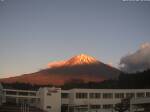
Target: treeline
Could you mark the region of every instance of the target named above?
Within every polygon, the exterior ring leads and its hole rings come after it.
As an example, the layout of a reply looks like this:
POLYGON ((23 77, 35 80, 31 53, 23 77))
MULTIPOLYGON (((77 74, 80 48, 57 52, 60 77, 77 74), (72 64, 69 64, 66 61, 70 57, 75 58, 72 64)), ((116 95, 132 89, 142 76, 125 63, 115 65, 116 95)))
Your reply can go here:
POLYGON ((26 90, 37 90, 41 87, 52 87, 52 85, 33 85, 25 83, 15 82, 17 83, 8 84, 10 83, 2 83, 3 87, 3 88, 12 89, 26 90))
POLYGON ((118 83, 118 87, 123 88, 132 88, 130 89, 135 88, 140 89, 144 88, 142 89, 146 88, 150 89, 150 69, 142 72, 140 72, 130 74, 126 73, 122 73, 119 77, 118 83))
MULTIPOLYGON (((81 80, 72 80, 68 82, 67 82, 62 86, 58 86, 56 87, 61 87, 63 89, 81 88, 98 89, 150 89, 150 69, 142 72, 133 73, 131 74, 127 73, 123 73, 123 71, 118 78, 117 80, 108 80, 101 82, 91 82, 85 83, 81 80)), ((18 82, 11 84, 1 84, 5 87, 4 88, 16 89, 33 90, 37 90, 41 87, 51 87, 54 85, 33 85, 21 83, 16 83, 18 82)))
POLYGON ((108 80, 98 83, 93 82, 85 83, 80 82, 76 83, 75 82, 69 83, 67 83, 61 87, 65 89, 76 88, 86 88, 101 89, 150 89, 150 69, 142 72, 130 73, 131 74, 127 73, 123 73, 123 71, 119 76, 118 80, 108 80))
POLYGON ((78 81, 78 83, 74 82, 67 83, 62 86, 63 89, 80 88, 85 88, 102 89, 150 89, 150 69, 142 72, 131 73, 133 74, 126 73, 123 73, 123 72, 119 75, 118 80, 108 80, 101 82, 97 83, 93 82, 86 83, 82 83, 82 81, 78 81))

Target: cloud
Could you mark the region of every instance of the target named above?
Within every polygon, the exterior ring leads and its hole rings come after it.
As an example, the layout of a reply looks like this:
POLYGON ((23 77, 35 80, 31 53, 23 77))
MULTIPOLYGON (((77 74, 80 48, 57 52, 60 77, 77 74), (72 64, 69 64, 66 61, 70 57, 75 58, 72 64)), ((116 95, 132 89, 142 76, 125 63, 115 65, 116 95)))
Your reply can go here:
POLYGON ((129 54, 121 58, 120 62, 120 66, 121 70, 128 72, 131 72, 142 71, 150 68, 150 43, 145 43, 140 46, 140 47, 135 53, 129 54))
POLYGON ((113 62, 111 61, 107 64, 111 67, 113 67, 113 62))
POLYGON ((6 1, 4 0, 0 0, 2 2, 6 1))
POLYGON ((59 67, 63 66, 66 62, 67 61, 60 61, 56 62, 52 62, 48 63, 48 68, 59 67))

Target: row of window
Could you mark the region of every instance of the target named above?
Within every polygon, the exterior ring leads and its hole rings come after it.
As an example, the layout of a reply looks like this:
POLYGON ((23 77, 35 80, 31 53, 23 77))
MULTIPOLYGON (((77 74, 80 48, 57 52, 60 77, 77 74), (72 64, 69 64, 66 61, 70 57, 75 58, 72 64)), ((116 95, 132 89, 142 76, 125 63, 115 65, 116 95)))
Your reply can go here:
MULTIPOLYGON (((141 97, 150 97, 150 92, 146 92, 146 95, 144 92, 140 92, 138 93, 134 94, 136 93, 114 93, 114 98, 119 98, 120 99, 124 98, 135 97, 135 96, 140 98, 141 97)), ((102 98, 106 99, 110 99, 113 98, 113 93, 102 93, 104 94, 98 93, 89 93, 89 98, 94 99, 102 98)), ((77 99, 81 99, 88 98, 88 93, 76 93, 76 97, 77 99)), ((67 95, 64 97, 66 98, 69 96, 67 95)))
MULTIPOLYGON (((115 106, 112 104, 107 104, 101 105, 93 104, 89 106, 90 109, 111 109, 115 106)), ((84 108, 88 108, 88 106, 89 105, 79 105, 81 106, 76 106, 80 108, 80 107, 84 108)), ((63 107, 68 108, 68 104, 66 104, 61 107, 63 107)), ((70 106, 70 108, 71 108, 71 107, 70 106)))
POLYGON ((103 108, 104 109, 109 109, 113 108, 113 104, 105 104, 103 105, 90 105, 90 109, 99 109, 103 108))
POLYGON ((10 91, 6 91, 6 94, 9 95, 24 95, 28 96, 28 95, 32 96, 36 96, 36 93, 34 92, 22 92, 10 91))
POLYGON ((47 109, 51 109, 52 107, 48 105, 49 106, 46 106, 47 109))
POLYGON ((69 94, 67 93, 62 93, 61 96, 63 98, 68 98, 69 96, 69 94))

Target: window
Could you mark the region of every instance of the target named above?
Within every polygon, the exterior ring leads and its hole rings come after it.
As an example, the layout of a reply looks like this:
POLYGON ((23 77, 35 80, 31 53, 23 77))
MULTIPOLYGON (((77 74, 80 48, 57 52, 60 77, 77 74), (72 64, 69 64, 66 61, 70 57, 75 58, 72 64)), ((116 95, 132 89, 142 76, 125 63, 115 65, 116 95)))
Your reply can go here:
POLYGON ((90 105, 90 108, 93 109, 100 109, 101 107, 101 105, 90 105))
POLYGON ((90 98, 94 99, 101 98, 101 93, 90 93, 90 98))
POLYGON ((32 98, 31 97, 31 101, 30 99, 31 103, 35 103, 36 101, 36 99, 32 98))
POLYGON ((68 98, 69 96, 69 94, 67 93, 62 93, 61 96, 63 98, 68 98))
POLYGON ((120 99, 124 98, 124 93, 116 93, 115 96, 115 98, 120 98, 120 99))
MULTIPOLYGON (((69 108, 68 104, 62 104, 61 107, 61 112, 68 112, 69 110, 68 106, 69 108)), ((70 110, 71 110, 71 109, 70 108, 70 110)))
POLYGON ((28 95, 28 92, 19 92, 19 95, 28 95))
POLYGON ((47 109, 51 109, 51 106, 47 106, 47 109))
POLYGON ((109 109, 113 108, 113 104, 105 104, 107 105, 103 105, 103 109, 109 109))
POLYGON ((146 97, 150 97, 150 92, 146 92, 146 97))
POLYGON ((16 91, 6 91, 6 94, 9 95, 16 95, 17 94, 16 91))
POLYGON ((133 93, 126 93, 126 98, 130 98, 135 97, 135 94, 133 93))
POLYGON ((48 91, 47 96, 51 96, 51 92, 50 94, 48 91))
POLYGON ((47 92, 47 96, 51 96, 52 94, 49 92, 47 92))
POLYGON ((139 93, 137 93, 136 96, 140 98, 140 97, 144 97, 145 96, 143 92, 139 93))
POLYGON ((111 93, 103 93, 103 97, 104 99, 108 99, 113 98, 113 94, 111 93))
POLYGON ((76 98, 79 99, 84 99, 88 97, 88 94, 86 93, 76 93, 76 98))
POLYGON ((29 93, 29 95, 34 96, 36 96, 36 93, 32 92, 33 93, 29 93))

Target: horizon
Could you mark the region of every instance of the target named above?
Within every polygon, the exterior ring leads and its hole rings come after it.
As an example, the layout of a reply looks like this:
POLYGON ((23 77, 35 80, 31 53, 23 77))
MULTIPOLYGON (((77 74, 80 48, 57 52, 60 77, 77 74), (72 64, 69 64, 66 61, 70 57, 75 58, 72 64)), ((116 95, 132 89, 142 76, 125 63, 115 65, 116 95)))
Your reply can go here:
POLYGON ((0 78, 10 77, 28 73, 32 73, 40 70, 46 68, 48 63, 56 61, 62 61, 79 54, 87 54, 94 57, 98 60, 106 64, 110 64, 116 68, 120 68, 127 71, 131 71, 142 70, 146 68, 150 68, 150 12, 149 14, 150 6, 150 2, 131 2, 120 0, 108 1, 110 0, 78 0, 74 1, 66 0, 62 1, 58 0, 59 1, 25 0, 1 0, 0 3, 0 48, 1 55, 0 56, 0 78), (120 66, 121 63, 124 66, 120 66))

